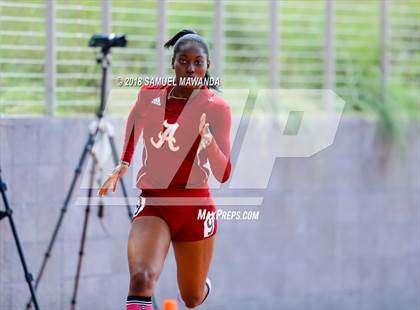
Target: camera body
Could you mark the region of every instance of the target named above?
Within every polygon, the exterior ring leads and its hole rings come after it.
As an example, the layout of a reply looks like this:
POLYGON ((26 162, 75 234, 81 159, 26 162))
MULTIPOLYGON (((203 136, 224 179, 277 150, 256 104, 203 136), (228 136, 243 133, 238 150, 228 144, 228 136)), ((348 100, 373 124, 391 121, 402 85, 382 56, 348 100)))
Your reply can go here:
POLYGON ((89 47, 100 47, 103 49, 109 49, 112 47, 126 47, 127 43, 126 39, 125 34, 116 34, 113 33, 109 34, 95 34, 90 38, 89 43, 89 47))

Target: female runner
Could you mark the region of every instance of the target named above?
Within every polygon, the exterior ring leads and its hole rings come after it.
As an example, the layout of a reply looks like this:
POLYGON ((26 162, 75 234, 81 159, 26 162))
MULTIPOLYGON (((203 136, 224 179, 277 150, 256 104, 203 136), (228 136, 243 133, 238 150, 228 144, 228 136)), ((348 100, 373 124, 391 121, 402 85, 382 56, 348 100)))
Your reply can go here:
POLYGON ((190 30, 182 30, 165 44, 166 48, 173 47, 172 67, 175 71, 175 81, 174 85, 142 86, 134 106, 129 114, 126 126, 124 145, 120 163, 101 187, 98 194, 103 197, 111 187, 114 192, 120 177, 124 175, 130 165, 135 148, 141 134, 143 134, 142 166, 137 175, 137 186, 141 191, 136 211, 133 217, 128 243, 128 258, 130 281, 126 310, 152 310, 151 297, 160 274, 171 242, 173 247, 177 268, 177 278, 180 295, 179 299, 189 308, 193 308, 203 303, 210 293, 211 285, 207 277, 213 253, 217 223, 215 216, 215 205, 210 195, 207 181, 211 171, 216 179, 222 183, 227 181, 231 173, 230 152, 230 136, 231 118, 229 105, 208 88, 205 84, 197 85, 185 83, 188 78, 209 78, 207 71, 210 65, 208 46, 200 35, 190 30))

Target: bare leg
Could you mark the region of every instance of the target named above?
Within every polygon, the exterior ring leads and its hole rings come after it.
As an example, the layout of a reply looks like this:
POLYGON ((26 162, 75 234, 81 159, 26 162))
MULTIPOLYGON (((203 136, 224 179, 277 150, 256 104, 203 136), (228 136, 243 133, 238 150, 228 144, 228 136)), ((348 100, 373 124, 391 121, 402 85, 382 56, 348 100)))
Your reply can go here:
POLYGON ((163 219, 155 216, 146 216, 136 219, 132 224, 128 242, 128 259, 130 275, 130 282, 129 295, 134 296, 152 296, 154 288, 163 268, 164 262, 168 252, 171 237, 168 225, 163 219))
POLYGON ((181 296, 188 308, 193 308, 201 304, 207 293, 205 286, 205 281, 208 274, 209 268, 212 258, 214 246, 215 236, 203 240, 191 242, 173 242, 174 253, 177 265, 177 278, 181 296))

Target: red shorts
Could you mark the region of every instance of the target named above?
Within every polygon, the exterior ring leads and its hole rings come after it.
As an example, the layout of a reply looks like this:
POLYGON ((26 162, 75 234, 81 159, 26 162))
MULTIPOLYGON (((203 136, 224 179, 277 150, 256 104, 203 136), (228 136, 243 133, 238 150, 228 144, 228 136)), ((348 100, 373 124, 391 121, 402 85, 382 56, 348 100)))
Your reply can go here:
POLYGON ((204 205, 157 205, 155 201, 153 204, 148 204, 149 198, 140 196, 137 203, 135 212, 133 216, 133 221, 144 216, 156 216, 162 218, 168 225, 171 235, 171 240, 176 241, 199 241, 210 237, 216 234, 217 229, 216 208, 212 199, 208 197, 212 203, 204 205))

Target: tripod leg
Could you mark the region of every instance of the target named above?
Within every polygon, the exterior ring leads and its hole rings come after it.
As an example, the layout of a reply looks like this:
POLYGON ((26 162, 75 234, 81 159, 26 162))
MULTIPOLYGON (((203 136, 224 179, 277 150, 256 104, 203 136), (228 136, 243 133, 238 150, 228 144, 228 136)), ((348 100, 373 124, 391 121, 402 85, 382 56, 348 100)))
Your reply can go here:
POLYGON ((75 310, 79 282, 83 257, 87 232, 89 215, 90 213, 91 200, 92 200, 93 187, 95 179, 96 164, 97 162, 95 157, 93 154, 92 169, 91 168, 90 182, 88 192, 88 199, 85 211, 84 223, 82 233, 80 244, 78 261, 77 268, 74 285, 72 298, 71 303, 71 309, 75 310))
POLYGON ((154 298, 154 294, 152 297, 152 301, 153 309, 155 310, 159 310, 159 309, 155 296, 154 298))
POLYGON ((79 255, 76 273, 75 278, 71 303, 71 309, 74 310, 75 308, 77 296, 78 288, 79 281, 82 263, 82 259, 84 254, 84 250, 87 231, 88 220, 90 211, 90 202, 88 202, 85 211, 84 225, 83 227, 82 234, 79 251, 79 255))
POLYGON ((5 194, 6 186, 3 182, 0 175, 0 187, 1 193, 4 203, 6 210, 3 214, 8 217, 14 238, 17 248, 19 256, 24 272, 26 281, 30 290, 31 298, 36 310, 39 310, 39 308, 34 288, 33 289, 32 283, 33 279, 32 274, 29 273, 24 255, 18 236, 17 230, 12 216, 12 211, 9 206, 7 198, 5 194))
MULTIPOLYGON (((127 192, 125 184, 123 178, 120 178, 120 182, 124 197, 125 197, 126 205, 130 222, 131 222, 133 215, 131 210, 127 192)), ((109 141, 111 146, 112 152, 113 157, 115 165, 118 165, 119 161, 118 156, 118 152, 117 154, 114 138, 111 136, 109 136, 109 141)))
MULTIPOLYGON (((77 166, 75 170, 71 185, 64 202, 57 222, 52 235, 46 251, 40 268, 38 274, 36 278, 34 289, 36 290, 42 277, 48 260, 51 254, 52 249, 56 240, 57 235, 62 223, 65 214, 76 184, 79 177, 81 173, 82 168, 87 155, 91 150, 94 144, 95 139, 98 132, 97 130, 93 133, 91 132, 85 145, 77 166)), ((31 301, 29 300, 26 306, 28 310, 31 306, 31 301)))
POLYGON ((84 223, 81 240, 79 251, 79 256, 75 278, 71 303, 71 309, 75 309, 77 294, 80 275, 81 269, 82 259, 84 254, 84 250, 86 237, 88 221, 90 210, 90 203, 88 203, 85 210, 85 214, 84 223))

